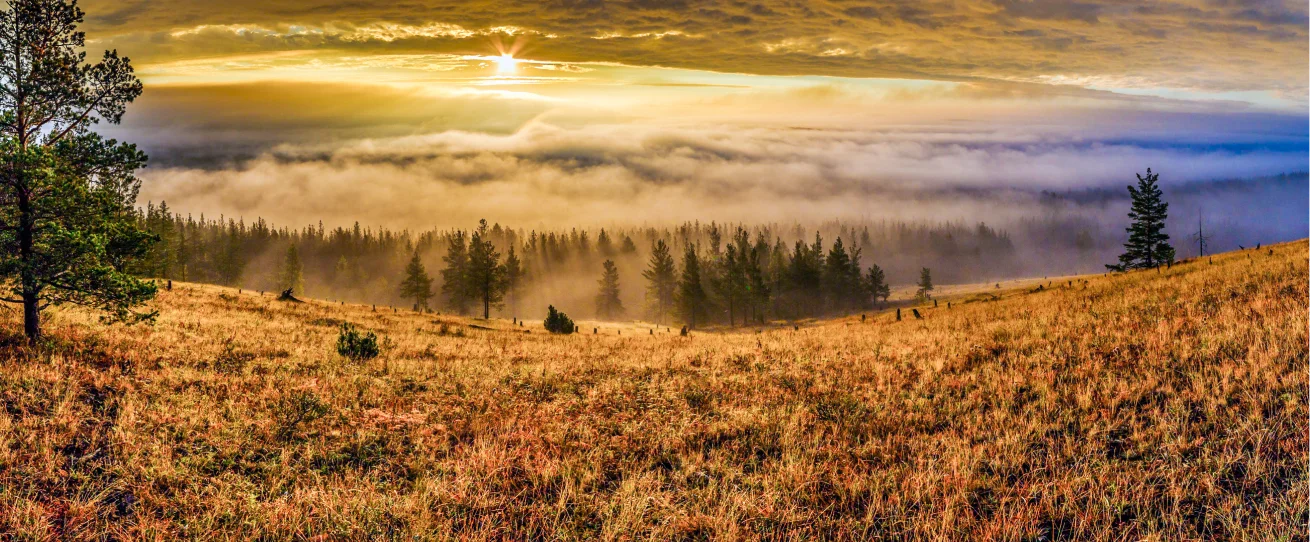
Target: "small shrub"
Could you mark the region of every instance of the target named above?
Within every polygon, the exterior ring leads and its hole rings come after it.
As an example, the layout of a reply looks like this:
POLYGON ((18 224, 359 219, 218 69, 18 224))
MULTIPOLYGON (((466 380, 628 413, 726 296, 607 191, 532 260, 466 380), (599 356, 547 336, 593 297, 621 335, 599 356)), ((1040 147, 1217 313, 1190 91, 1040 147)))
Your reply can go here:
POLYGON ((313 394, 305 391, 295 391, 280 398, 274 406, 273 412, 277 427, 277 437, 282 440, 289 440, 297 435, 302 425, 310 423, 327 415, 331 410, 331 406, 313 394))
POLYGON ((223 350, 213 362, 211 366, 216 372, 234 374, 243 372, 247 365, 256 358, 255 354, 250 353, 239 350, 232 339, 228 338, 224 342, 223 350))
POLYGON ((337 350, 339 354, 353 361, 365 361, 377 357, 380 353, 376 334, 372 332, 360 332, 352 324, 342 323, 337 343, 337 350))
POLYGON ((554 306, 548 306, 548 315, 543 325, 547 331, 557 334, 570 334, 575 332, 577 328, 573 321, 565 314, 556 310, 554 306))

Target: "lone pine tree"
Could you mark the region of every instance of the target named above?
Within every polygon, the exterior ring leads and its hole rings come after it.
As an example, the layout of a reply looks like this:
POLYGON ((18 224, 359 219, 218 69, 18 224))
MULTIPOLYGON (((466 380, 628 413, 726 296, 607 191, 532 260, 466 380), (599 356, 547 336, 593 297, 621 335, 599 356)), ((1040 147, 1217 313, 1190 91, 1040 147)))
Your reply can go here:
POLYGON ((62 0, 11 0, 0 16, 0 281, 10 293, 0 301, 22 305, 25 335, 31 344, 39 341, 41 311, 50 306, 68 303, 90 306, 107 312, 112 320, 134 321, 153 317, 154 313, 135 312, 133 308, 155 296, 154 284, 134 278, 126 269, 134 260, 144 257, 156 237, 140 228, 134 208, 140 182, 134 173, 148 158, 133 145, 104 139, 90 130, 99 120, 117 125, 128 106, 143 90, 127 58, 107 50, 99 63, 86 64, 85 35, 77 29, 85 17, 75 3, 62 0))
POLYGON ((934 289, 930 269, 925 267, 921 269, 920 279, 918 283, 918 289, 916 293, 916 297, 922 300, 926 300, 931 298, 931 294, 934 289))
POLYGON ((1159 176, 1148 168, 1145 176, 1137 174, 1138 183, 1136 187, 1131 186, 1127 187, 1132 200, 1131 208, 1128 215, 1132 222, 1127 229, 1129 236, 1124 246, 1125 250, 1119 258, 1119 263, 1106 265, 1107 269, 1114 271, 1121 271, 1156 267, 1163 263, 1172 262, 1175 254, 1174 248, 1168 243, 1169 237, 1164 231, 1168 208, 1168 203, 1163 200, 1162 192, 1157 184, 1159 176))
POLYGON ((542 326, 551 333, 556 334, 573 334, 577 329, 575 323, 565 314, 559 311, 552 305, 548 307, 548 314, 542 326))

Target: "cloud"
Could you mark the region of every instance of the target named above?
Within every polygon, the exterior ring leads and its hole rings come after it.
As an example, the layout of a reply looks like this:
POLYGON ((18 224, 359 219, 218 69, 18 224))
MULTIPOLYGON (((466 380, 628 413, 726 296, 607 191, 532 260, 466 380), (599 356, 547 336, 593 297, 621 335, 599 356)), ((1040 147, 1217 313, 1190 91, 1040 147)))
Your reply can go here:
POLYGON ((556 105, 549 98, 523 93, 390 85, 259 82, 230 85, 151 86, 133 107, 124 126, 105 126, 106 134, 142 145, 151 155, 154 165, 188 164, 192 166, 219 167, 260 154, 280 144, 383 138, 450 130, 509 133, 556 105))
POLYGON ((466 225, 482 218, 528 227, 656 223, 700 220, 763 222, 817 221, 835 218, 873 218, 1003 222, 1034 214, 1041 192, 1120 187, 1148 166, 1162 173, 1166 185, 1195 180, 1265 175, 1305 169, 1305 127, 1281 128, 1276 119, 1245 116, 1191 117, 1191 140, 1154 140, 1151 133, 1134 129, 1169 121, 1169 114, 1151 114, 1116 129, 1112 123, 1076 133, 1006 126, 948 123, 866 129, 816 129, 632 122, 564 127, 537 120, 510 134, 473 133, 453 130, 423 135, 277 147, 237 166, 224 168, 172 167, 147 170, 141 197, 194 213, 267 218, 284 225, 353 221, 414 229, 466 225), (1249 123, 1253 131, 1288 129, 1283 139, 1261 136, 1248 143, 1204 143, 1223 134, 1234 123, 1249 123))
POLYGON ((1177 0, 1144 3, 1104 0, 925 0, 911 4, 886 0, 793 2, 780 0, 699 4, 634 0, 597 2, 568 0, 521 3, 480 0, 359 1, 309 0, 300 2, 165 0, 86 0, 94 47, 114 47, 147 64, 213 55, 296 50, 343 50, 361 53, 422 53, 489 54, 494 40, 513 41, 525 56, 560 63, 606 62, 755 74, 910 78, 964 81, 984 79, 1035 82, 1054 77, 1154 88, 1192 89, 1214 92, 1263 91, 1306 97, 1307 15, 1304 2, 1177 0))

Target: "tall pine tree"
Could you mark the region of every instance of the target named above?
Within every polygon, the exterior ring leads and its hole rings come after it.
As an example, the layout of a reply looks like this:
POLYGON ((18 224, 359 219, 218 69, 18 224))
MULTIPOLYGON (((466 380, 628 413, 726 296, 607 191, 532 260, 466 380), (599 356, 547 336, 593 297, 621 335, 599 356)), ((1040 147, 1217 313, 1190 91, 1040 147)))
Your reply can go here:
POLYGON ((468 286, 469 256, 465 231, 454 231, 448 238, 447 254, 442 258, 446 266, 441 272, 443 282, 441 290, 445 298, 445 305, 447 309, 457 314, 467 314, 471 298, 468 286))
POLYGON ((918 283, 918 289, 916 293, 916 298, 923 300, 931 299, 932 292, 934 288, 930 269, 925 267, 921 269, 920 279, 918 283))
POLYGON ((704 289, 700 272, 700 259, 693 244, 687 243, 684 255, 683 268, 681 279, 679 283, 677 301, 680 315, 688 327, 695 328, 698 321, 704 321, 706 316, 706 307, 707 295, 704 289))
POLYGON ((656 322, 664 322, 672 309, 677 289, 676 264, 667 244, 663 239, 658 239, 653 246, 648 269, 643 272, 643 276, 647 281, 647 301, 650 312, 656 322))
POLYGON ((86 39, 77 29, 85 17, 75 2, 64 0, 10 0, 0 14, 0 283, 7 292, 0 301, 21 305, 26 338, 33 344, 40 340, 40 314, 46 307, 69 303, 101 309, 117 320, 138 320, 152 317, 154 313, 134 312, 133 308, 155 296, 155 286, 129 274, 129 266, 145 256, 156 237, 138 226, 134 206, 140 183, 134 172, 145 165, 146 156, 133 145, 104 139, 90 129, 98 122, 119 123, 128 105, 143 92, 128 59, 108 50, 97 64, 86 64, 86 39))
POLYGON ((279 288, 284 291, 290 290, 292 294, 304 294, 303 264, 296 245, 291 243, 288 248, 284 258, 278 282, 279 288))
POLYGON ((481 303, 483 318, 489 318, 491 307, 501 308, 506 288, 506 268, 499 260, 500 256, 489 238, 487 222, 484 218, 471 236, 468 251, 468 268, 466 276, 470 296, 481 303))
POLYGON ((625 311, 620 298, 619 276, 617 266, 610 260, 606 260, 603 264, 603 272, 602 277, 599 281, 599 291, 596 297, 596 311, 599 318, 606 320, 613 320, 622 316, 625 311))
POLYGON ((865 281, 865 287, 868 294, 872 299, 874 303, 878 303, 880 299, 884 305, 890 296, 890 288, 886 280, 884 271, 875 263, 868 271, 865 281))
POLYGON ((514 245, 511 242, 505 261, 505 295, 512 315, 517 315, 518 311, 518 301, 519 293, 522 288, 526 272, 521 261, 516 254, 514 245))
POLYGON ((1162 199, 1162 191, 1157 185, 1159 174, 1153 172, 1148 168, 1145 176, 1137 174, 1138 183, 1137 187, 1127 186, 1132 200, 1131 208, 1128 215, 1132 222, 1127 229, 1129 236, 1118 264, 1106 264, 1107 268, 1113 271, 1121 271, 1156 267, 1162 264, 1172 262, 1175 254, 1174 248, 1168 243, 1169 236, 1163 232, 1169 204, 1162 199))
POLYGON ((421 261, 419 253, 415 251, 405 270, 406 277, 400 284, 400 294, 402 298, 414 300, 414 310, 428 311, 428 301, 432 295, 432 281, 421 261))
POLYGON ((855 293, 857 290, 858 282, 852 280, 850 275, 851 265, 851 257, 846 251, 841 237, 837 237, 824 261, 824 265, 821 277, 822 290, 826 309, 830 311, 841 311, 847 309, 857 301, 855 293))

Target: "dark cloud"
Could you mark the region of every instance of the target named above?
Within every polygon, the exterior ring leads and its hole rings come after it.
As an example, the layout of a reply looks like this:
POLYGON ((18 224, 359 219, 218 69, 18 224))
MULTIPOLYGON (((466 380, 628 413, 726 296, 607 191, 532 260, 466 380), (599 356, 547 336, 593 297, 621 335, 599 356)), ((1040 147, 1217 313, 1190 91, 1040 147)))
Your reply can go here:
POLYGON ((1000 4, 1007 15, 1028 19, 1080 21, 1086 23, 1097 23, 1103 6, 1095 3, 1064 0, 1003 0, 1000 4))

